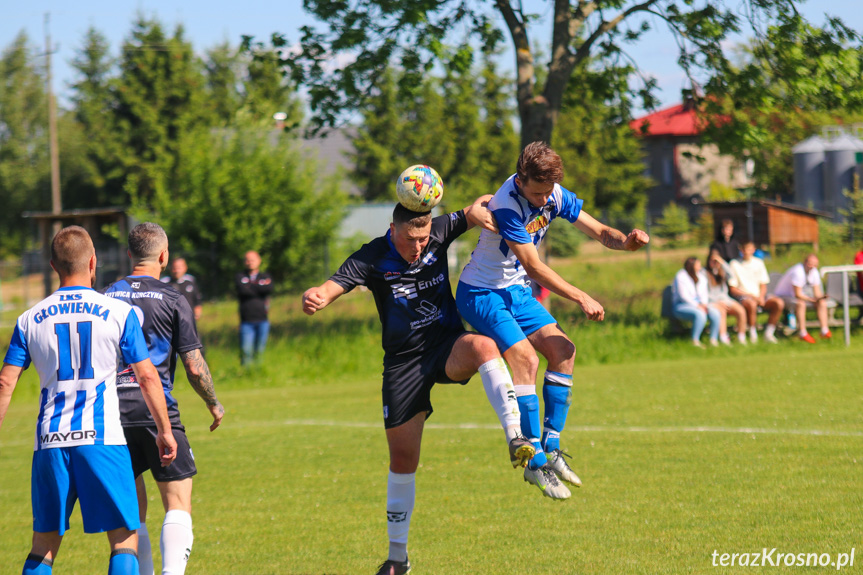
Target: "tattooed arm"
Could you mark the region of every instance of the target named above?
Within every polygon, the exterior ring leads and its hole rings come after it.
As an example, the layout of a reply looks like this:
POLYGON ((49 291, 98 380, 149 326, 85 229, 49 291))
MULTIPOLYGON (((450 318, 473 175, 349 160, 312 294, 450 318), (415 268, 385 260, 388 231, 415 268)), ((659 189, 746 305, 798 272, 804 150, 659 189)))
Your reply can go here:
POLYGON ((601 243, 609 249, 631 251, 635 251, 647 244, 649 241, 649 236, 642 230, 635 229, 627 235, 598 221, 594 218, 582 210, 577 219, 573 225, 587 235, 601 243))
POLYGON ((217 398, 215 392, 211 374, 208 366, 199 349, 195 349, 188 352, 180 353, 179 355, 184 366, 188 380, 193 388, 205 402, 213 417, 213 422, 210 427, 210 431, 214 431, 220 424, 224 414, 224 408, 217 398))

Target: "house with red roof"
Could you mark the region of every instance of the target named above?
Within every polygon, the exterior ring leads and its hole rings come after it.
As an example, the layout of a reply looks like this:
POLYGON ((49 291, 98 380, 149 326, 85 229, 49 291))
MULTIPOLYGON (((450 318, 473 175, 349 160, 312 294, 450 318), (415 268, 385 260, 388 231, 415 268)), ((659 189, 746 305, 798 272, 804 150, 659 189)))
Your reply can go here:
POLYGON ((743 163, 727 155, 721 155, 715 145, 702 143, 700 124, 696 110, 691 102, 673 106, 645 115, 630 122, 630 126, 642 140, 647 174, 654 180, 655 186, 648 191, 648 211, 653 217, 658 217, 666 205, 673 202, 694 211, 696 203, 710 200, 711 182, 734 188, 743 188, 751 185, 745 173, 743 163))

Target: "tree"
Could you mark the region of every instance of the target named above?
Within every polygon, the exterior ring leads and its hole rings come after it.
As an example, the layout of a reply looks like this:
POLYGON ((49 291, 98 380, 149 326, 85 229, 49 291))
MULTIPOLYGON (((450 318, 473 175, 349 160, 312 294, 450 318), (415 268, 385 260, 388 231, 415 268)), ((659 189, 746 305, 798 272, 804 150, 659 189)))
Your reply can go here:
POLYGON ((368 200, 392 200, 394 177, 411 164, 422 163, 431 165, 441 174, 445 187, 444 201, 449 208, 457 209, 484 193, 492 193, 513 171, 517 155, 517 140, 510 119, 514 112, 507 97, 505 79, 499 76, 489 54, 483 54, 480 66, 474 66, 474 52, 467 46, 462 46, 459 57, 450 59, 451 65, 438 76, 427 74, 415 82, 406 71, 388 68, 362 114, 362 121, 354 141, 355 178, 368 200))
MULTIPOLYGON (((641 144, 629 127, 630 105, 628 100, 613 101, 633 69, 629 67, 592 71, 586 64, 573 75, 568 88, 552 144, 563 160, 565 171, 564 185, 578 194, 591 213, 604 214, 613 221, 636 214, 640 224, 646 197, 645 191, 652 183, 644 174, 641 144)), ((625 228, 637 222, 627 221, 625 228)))
MULTIPOLYGON (((540 48, 533 44, 536 16, 526 11, 521 1, 502 0, 467 2, 460 0, 304 0, 304 7, 323 24, 302 27, 299 51, 284 53, 283 60, 290 65, 293 80, 307 85, 317 126, 332 126, 362 107, 390 64, 397 63, 415 80, 451 56, 444 43, 449 35, 468 33, 482 44, 493 43, 503 36, 494 23, 493 13, 501 17, 514 48, 516 64, 515 83, 522 145, 535 140, 551 141, 569 81, 579 66, 588 61, 601 68, 620 64, 628 57, 624 50, 635 43, 659 21, 669 29, 679 44, 678 62, 694 82, 703 77, 722 77, 731 66, 722 46, 727 39, 742 32, 747 22, 758 40, 764 39, 767 27, 775 28, 780 36, 793 34, 794 29, 806 23, 796 9, 797 0, 722 0, 698 3, 693 0, 553 0, 549 44, 540 48), (537 64, 537 49, 550 56, 547 66, 537 64), (343 66, 334 66, 332 60, 346 56, 352 60, 343 66)), ((838 19, 831 19, 822 31, 820 42, 805 46, 813 57, 834 52, 843 42, 861 39, 838 19)), ((631 90, 627 85, 623 91, 639 93, 646 108, 654 107, 652 79, 631 90)), ((276 48, 286 47, 287 39, 277 33, 272 40, 276 48)), ((794 61, 777 52, 779 66, 792 66, 794 61)))
POLYGON ((50 205, 50 185, 47 110, 47 101, 43 71, 37 63, 26 35, 22 30, 0 56, 0 196, 3 208, 0 213, 0 257, 20 250, 25 227, 21 215, 24 210, 47 210, 50 205))
POLYGON ((705 86, 700 108, 707 141, 717 144, 721 152, 740 158, 747 157, 754 161, 755 190, 761 195, 768 197, 788 193, 793 188, 792 147, 822 126, 860 121, 863 117, 863 47, 854 44, 856 35, 844 35, 839 28, 835 38, 826 32, 798 20, 793 20, 784 25, 768 27, 764 40, 739 47, 737 62, 726 69, 723 75, 712 78, 705 86))
POLYGON ((310 277, 319 277, 329 270, 324 269, 326 248, 342 218, 344 201, 336 181, 321 180, 316 165, 297 150, 297 142, 285 134, 274 139, 271 133, 258 130, 226 129, 203 136, 187 135, 180 142, 182 162, 178 165, 172 187, 156 189, 151 202, 139 202, 133 210, 143 218, 153 218, 163 226, 172 242, 172 251, 211 258, 203 271, 212 292, 226 292, 246 250, 258 250, 277 283, 283 287, 298 287, 308 283, 310 277))
POLYGON ((76 52, 71 64, 77 73, 77 80, 71 85, 74 110, 73 114, 64 114, 59 125, 64 207, 79 208, 98 206, 121 205, 125 203, 123 158, 124 154, 124 144, 115 121, 116 99, 112 89, 114 62, 109 53, 109 44, 104 35, 92 27, 86 31, 82 48, 76 52))
POLYGON ((226 41, 206 51, 205 66, 206 72, 207 100, 216 126, 227 126, 234 123, 237 112, 242 104, 242 95, 240 78, 242 65, 240 53, 226 41))
POLYGON ((139 16, 133 24, 131 34, 123 44, 120 62, 120 73, 114 88, 117 105, 115 114, 118 131, 124 135, 125 154, 123 162, 126 175, 125 190, 132 195, 147 200, 166 185, 178 161, 180 137, 210 127, 210 115, 207 108, 203 65, 195 55, 191 44, 185 40, 183 28, 179 25, 171 38, 167 36, 159 22, 139 16))

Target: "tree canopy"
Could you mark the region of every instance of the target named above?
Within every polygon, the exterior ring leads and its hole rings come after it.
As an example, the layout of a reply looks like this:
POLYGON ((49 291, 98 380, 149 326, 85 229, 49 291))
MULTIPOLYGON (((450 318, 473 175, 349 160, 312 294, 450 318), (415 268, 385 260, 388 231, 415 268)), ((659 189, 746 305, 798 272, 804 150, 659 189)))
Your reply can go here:
MULTIPOLYGON (((390 64, 403 68, 406 80, 418 84, 420 77, 436 66, 460 55, 447 50, 447 43, 460 43, 467 37, 483 45, 497 42, 506 35, 514 47, 516 93, 522 145, 533 140, 550 141, 562 108, 568 82, 586 61, 601 69, 626 63, 629 49, 636 49, 645 33, 655 26, 665 26, 678 42, 678 63, 695 84, 704 84, 733 70, 732 57, 723 46, 739 35, 750 34, 755 43, 777 42, 794 43, 797 31, 806 26, 817 32, 815 40, 789 53, 774 52, 776 69, 798 71, 787 78, 790 85, 807 82, 800 70, 800 54, 810 59, 832 54, 851 43, 859 43, 861 36, 833 17, 821 28, 812 27, 797 10, 798 0, 549 0, 538 5, 551 7, 550 30, 537 30, 538 14, 530 12, 522 1, 498 0, 304 0, 304 6, 322 25, 302 27, 298 50, 283 51, 283 58, 290 66, 293 80, 306 85, 317 126, 333 126, 363 107, 390 64), (547 55, 548 63, 540 63, 539 54, 547 55), (350 60, 344 65, 333 64, 345 58, 350 60)), ((648 79, 639 85, 620 85, 621 90, 638 95, 646 109, 655 106, 654 82, 648 79)), ((286 47, 289 39, 277 33, 272 40, 277 49, 286 47)), ((847 88, 847 82, 837 81, 834 88, 847 88)), ((822 94, 825 101, 837 94, 822 94)))

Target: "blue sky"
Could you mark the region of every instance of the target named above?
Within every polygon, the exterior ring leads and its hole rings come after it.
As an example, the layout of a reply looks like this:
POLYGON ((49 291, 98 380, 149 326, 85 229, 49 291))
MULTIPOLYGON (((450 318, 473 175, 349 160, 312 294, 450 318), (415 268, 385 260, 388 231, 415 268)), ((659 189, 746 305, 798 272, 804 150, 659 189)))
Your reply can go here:
MULTIPOLYGON (((73 72, 69 64, 88 27, 94 26, 107 36, 116 55, 136 13, 141 11, 148 16, 156 16, 171 29, 180 22, 184 25, 187 37, 199 52, 227 39, 235 45, 244 34, 266 39, 274 32, 284 33, 290 42, 297 41, 299 27, 314 21, 302 11, 302 0, 245 0, 238 2, 223 0, 137 0, 133 2, 122 0, 0 0, 0 47, 6 47, 20 30, 25 30, 34 45, 44 48, 44 14, 49 12, 52 42, 58 50, 53 59, 54 87, 62 101, 68 85, 73 80, 73 72)), ((686 82, 676 64, 676 46, 670 34, 660 26, 643 39, 631 53, 645 74, 656 77, 660 90, 658 94, 664 105, 676 103, 686 82)), ((863 11, 860 0, 812 0, 802 5, 802 12, 817 25, 824 22, 824 13, 838 16, 856 30, 863 31, 863 11)), ((526 0, 525 6, 542 15, 550 12, 550 1, 526 0)), ((512 70, 512 53, 510 49, 502 61, 507 70, 512 70)), ((550 28, 542 21, 532 34, 536 37, 550 28)))

